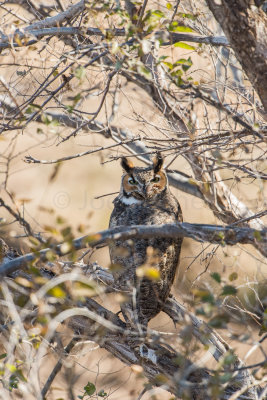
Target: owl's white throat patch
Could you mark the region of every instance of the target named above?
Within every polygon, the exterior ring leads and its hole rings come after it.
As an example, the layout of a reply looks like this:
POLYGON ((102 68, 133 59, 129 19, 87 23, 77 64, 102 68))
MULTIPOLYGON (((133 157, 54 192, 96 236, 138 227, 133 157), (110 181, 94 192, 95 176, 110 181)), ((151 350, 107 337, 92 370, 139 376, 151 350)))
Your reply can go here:
POLYGON ((137 199, 132 196, 128 197, 124 196, 122 196, 120 200, 121 200, 122 203, 126 205, 139 204, 141 203, 141 200, 137 199))

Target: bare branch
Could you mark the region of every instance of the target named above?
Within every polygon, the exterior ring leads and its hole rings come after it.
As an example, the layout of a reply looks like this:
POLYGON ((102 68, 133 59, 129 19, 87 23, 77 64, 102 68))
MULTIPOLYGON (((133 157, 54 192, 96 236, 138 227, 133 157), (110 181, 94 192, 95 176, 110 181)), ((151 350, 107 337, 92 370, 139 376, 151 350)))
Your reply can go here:
POLYGON ((40 160, 36 159, 31 156, 26 156, 25 158, 25 162, 30 163, 49 164, 53 164, 73 159, 83 157, 83 156, 91 154, 105 150, 113 148, 126 144, 126 145, 131 143, 135 141, 139 141, 141 137, 137 137, 130 140, 122 141, 118 143, 108 146, 102 146, 96 149, 80 153, 70 156, 68 156, 53 160, 40 160))
POLYGON ((266 90, 267 84, 267 76, 266 72, 267 66, 266 62, 267 42, 267 14, 261 9, 251 5, 249 1, 237 0, 233 1, 229 0, 223 0, 219 2, 212 0, 207 0, 207 4, 224 31, 239 61, 251 82, 255 88, 261 100, 266 113, 267 113, 267 94, 266 90))
MULTIPOLYGON (((177 224, 155 225, 148 226, 144 225, 140 225, 125 227, 119 227, 102 231, 92 235, 87 235, 72 241, 73 248, 68 251, 76 250, 88 247, 96 247, 100 245, 105 244, 113 240, 126 240, 134 238, 142 238, 146 239, 156 237, 172 238, 189 237, 197 241, 202 242, 208 241, 209 242, 222 245, 233 245, 237 243, 250 244, 255 244, 255 241, 260 247, 263 254, 267 255, 267 227, 260 231, 249 228, 226 227, 222 226, 182 223, 177 224)), ((38 254, 30 253, 7 262, 3 264, 0 269, 0 277, 6 276, 28 262, 37 258, 46 259, 46 254, 52 250, 59 256, 67 254, 61 244, 53 248, 41 249, 38 254)))
MULTIPOLYGON (((48 36, 63 36, 82 35, 80 36, 89 35, 99 36, 103 37, 103 32, 96 28, 89 28, 85 31, 76 27, 54 27, 50 28, 29 29, 22 32, 18 30, 13 34, 9 35, 2 35, 2 39, 0 42, 0 48, 4 49, 5 48, 16 47, 29 46, 37 42, 38 39, 48 36)), ((162 43, 162 46, 169 46, 182 41, 209 44, 215 46, 229 46, 229 45, 225 37, 201 36, 178 33, 170 33, 170 41, 162 43)), ((118 29, 114 30, 107 30, 107 34, 111 34, 115 36, 125 36, 125 32, 124 29, 118 29)), ((161 31, 156 32, 160 37, 161 31)))
POLYGON ((45 19, 38 22, 34 23, 24 29, 27 31, 35 29, 39 29, 43 28, 48 27, 58 26, 66 20, 71 19, 78 14, 83 11, 85 6, 86 0, 81 0, 81 1, 68 8, 67 10, 60 13, 55 16, 45 18, 45 19))
MULTIPOLYGON (((0 207, 4 207, 9 213, 11 215, 15 218, 15 220, 19 222, 20 225, 24 227, 27 234, 31 236, 36 237, 36 236, 32 230, 32 229, 29 223, 23 218, 18 210, 16 211, 14 211, 8 204, 7 205, 1 197, 0 199, 0 207)), ((43 240, 38 235, 37 239, 41 241, 43 240)))
MULTIPOLYGON (((92 324, 88 323, 85 318, 77 316, 70 319, 69 325, 75 332, 93 340, 127 365, 138 364, 142 366, 144 373, 152 384, 157 384, 156 378, 159 373, 166 377, 165 388, 179 397, 183 397, 183 393, 190 393, 190 398, 197 400, 207 400, 210 398, 207 393, 206 386, 209 375, 207 371, 194 364, 172 349, 170 346, 166 347, 158 343, 153 337, 147 339, 145 343, 141 344, 138 350, 133 351, 125 339, 124 335, 118 335, 115 337, 107 331, 99 337, 94 332, 97 328, 97 324, 92 332, 92 324), (183 360, 182 365, 182 369, 180 370, 181 365, 173 361, 178 359, 183 360), (181 376, 179 380, 175 379, 178 371, 181 376)), ((243 393, 246 393, 247 399, 256 399, 257 394, 255 390, 247 390, 251 383, 251 378, 249 374, 246 370, 242 370, 233 377, 232 381, 226 388, 221 398, 225 400, 238 390, 240 386, 246 388, 243 393), (238 381, 239 385, 235 385, 238 381)), ((121 323, 117 316, 104 308, 92 299, 88 299, 85 306, 92 310, 98 315, 105 315, 106 319, 116 324, 121 328, 121 323)), ((206 344, 210 337, 212 342, 217 347, 219 342, 219 352, 225 354, 226 350, 222 340, 214 334, 211 334, 210 330, 206 328, 207 339, 203 339, 206 344)), ((235 366, 240 365, 240 360, 236 359, 235 366)), ((204 324, 200 321, 198 321, 199 326, 204 324)), ((197 339, 200 339, 200 332, 197 339)))
POLYGON ((57 363, 53 369, 53 370, 49 376, 43 388, 41 393, 43 397, 45 397, 48 391, 56 376, 60 371, 62 367, 64 360, 69 354, 77 342, 77 338, 73 338, 64 349, 64 352, 62 357, 61 358, 57 363))

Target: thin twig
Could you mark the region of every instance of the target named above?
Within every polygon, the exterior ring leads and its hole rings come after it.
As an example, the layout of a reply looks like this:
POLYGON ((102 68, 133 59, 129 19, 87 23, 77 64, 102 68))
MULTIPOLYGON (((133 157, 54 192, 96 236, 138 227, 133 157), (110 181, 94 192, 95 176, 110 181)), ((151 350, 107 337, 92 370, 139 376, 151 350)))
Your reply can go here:
POLYGON ((43 398, 45 398, 46 395, 50 387, 56 376, 60 371, 63 365, 64 359, 68 356, 70 352, 77 342, 78 339, 76 338, 72 338, 71 340, 65 348, 63 354, 60 359, 57 363, 53 369, 46 382, 41 392, 43 398))
POLYGON ((141 139, 139 137, 126 141, 128 140, 120 142, 122 143, 118 143, 108 146, 102 146, 96 149, 80 153, 70 156, 68 156, 53 160, 42 160, 36 159, 31 156, 26 156, 24 160, 25 162, 29 163, 50 164, 54 164, 69 160, 70 160, 81 157, 101 151, 110 149, 124 144, 128 144, 141 139))
POLYGON ((267 215, 267 210, 265 210, 263 211, 246 218, 241 219, 227 226, 229 226, 229 227, 237 225, 241 223, 247 222, 254 219, 264 217, 262 216, 267 215))
POLYGON ((144 0, 142 6, 141 10, 140 11, 139 17, 137 22, 137 26, 138 28, 141 24, 144 14, 148 1, 149 0, 144 0))
POLYGON ((98 199, 108 196, 120 193, 117 191, 118 192, 114 192, 102 195, 94 197, 94 199, 98 199))

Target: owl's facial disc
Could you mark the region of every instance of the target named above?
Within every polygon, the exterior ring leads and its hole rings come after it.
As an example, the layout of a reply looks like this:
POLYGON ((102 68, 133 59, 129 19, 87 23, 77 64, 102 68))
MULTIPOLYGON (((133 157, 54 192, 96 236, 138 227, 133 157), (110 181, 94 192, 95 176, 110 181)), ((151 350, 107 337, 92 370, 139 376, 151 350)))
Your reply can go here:
POLYGON ((152 199, 155 196, 161 192, 166 188, 167 183, 167 179, 165 174, 162 170, 157 173, 151 171, 151 174, 147 173, 143 179, 140 173, 137 177, 133 173, 124 175, 122 183, 124 196, 129 199, 130 197, 138 201, 138 202, 152 199))

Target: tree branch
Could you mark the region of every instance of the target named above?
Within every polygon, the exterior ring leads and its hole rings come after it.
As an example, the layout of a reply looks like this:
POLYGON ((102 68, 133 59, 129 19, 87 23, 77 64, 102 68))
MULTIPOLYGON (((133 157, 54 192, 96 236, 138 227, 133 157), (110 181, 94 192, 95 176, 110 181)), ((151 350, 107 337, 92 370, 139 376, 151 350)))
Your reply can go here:
POLYGON ((207 0, 208 6, 221 26, 233 49, 237 58, 248 77, 252 85, 257 92, 262 102, 267 117, 267 93, 266 89, 267 85, 267 64, 266 60, 267 46, 267 16, 263 10, 251 5, 250 1, 238 0, 221 0, 220 2, 213 0, 207 0))
POLYGON ((67 10, 57 14, 57 15, 52 17, 48 17, 43 20, 36 22, 25 28, 25 31, 27 31, 35 29, 39 29, 43 28, 48 27, 58 26, 68 19, 71 19, 78 14, 83 11, 85 6, 86 0, 82 0, 77 3, 67 9, 67 10))
POLYGON ((257 243, 261 248, 263 254, 267 255, 267 227, 260 231, 249 228, 228 227, 212 225, 181 223, 176 224, 156 225, 146 226, 148 225, 123 226, 98 232, 98 233, 84 236, 80 238, 73 240, 72 245, 73 247, 66 252, 62 244, 49 248, 41 250, 35 253, 30 253, 7 262, 1 265, 0 270, 0 277, 3 277, 29 262, 38 258, 46 261, 46 254, 52 250, 59 256, 65 255, 71 251, 81 249, 87 247, 96 247, 100 245, 106 244, 112 241, 133 239, 131 238, 147 239, 156 237, 171 238, 189 237, 197 241, 202 242, 209 241, 207 242, 223 245, 233 245, 237 243, 249 244, 253 244, 257 243))
MULTIPOLYGON (((28 26, 22 30, 17 29, 14 33, 7 35, 1 34, 0 48, 5 49, 3 48, 29 46, 36 42, 40 38, 48 36, 68 36, 79 35, 83 36, 88 35, 99 36, 103 39, 105 35, 119 36, 119 37, 126 36, 126 32, 124 28, 107 29, 104 34, 102 30, 92 27, 85 28, 86 30, 79 27, 61 27, 54 23, 54 19, 52 22, 46 20, 57 17, 50 17, 46 19, 28 26)), ((170 40, 161 44, 161 46, 169 46, 182 41, 207 44, 215 46, 229 46, 227 39, 223 36, 200 36, 192 34, 177 33, 169 32, 169 38, 170 40)), ((162 31, 155 31, 155 37, 159 37, 162 35, 162 31)))
MULTIPOLYGON (((209 400, 210 398, 207 392, 207 386, 211 376, 208 371, 193 363, 180 354, 169 346, 165 346, 158 343, 156 339, 149 338, 133 351, 127 342, 127 337, 123 334, 116 334, 114 337, 114 331, 109 332, 107 325, 105 331, 101 330, 102 334, 97 336, 96 332, 99 330, 97 322, 92 331, 92 323, 85 317, 87 312, 81 313, 81 316, 74 316, 69 321, 69 325, 79 337, 82 335, 98 343, 100 347, 104 348, 127 365, 137 364, 142 367, 143 372, 153 385, 161 385, 157 378, 161 375, 165 376, 164 383, 164 388, 179 397, 184 398, 185 394, 189 399, 202 400, 209 400), (178 364, 175 360, 181 360, 178 364)), ((247 397, 240 397, 240 399, 256 399, 256 391, 247 389, 251 384, 251 378, 247 370, 242 370, 237 373, 234 373, 231 379, 220 398, 225 400, 230 398, 240 387, 246 388, 245 392, 247 397)), ((107 320, 118 326, 118 330, 121 331, 122 323, 118 316, 97 303, 92 299, 87 299, 85 305, 92 313, 92 311, 97 315, 104 315, 107 320)), ((222 340, 208 329, 206 332, 207 337, 201 341, 206 344, 210 340, 214 342, 217 347, 220 342, 219 353, 224 354, 227 352, 222 340)), ((236 356, 235 367, 240 366, 240 361, 236 356)), ((203 322, 199 320, 195 317, 199 325, 203 325, 203 322)), ((200 339, 201 334, 199 330, 197 339, 200 339)), ((176 312, 179 307, 178 303, 176 303, 176 312)), ((175 300, 170 300, 173 306, 175 300)), ((173 309, 172 315, 176 313, 173 309)), ((223 369, 222 373, 226 373, 223 369)))

